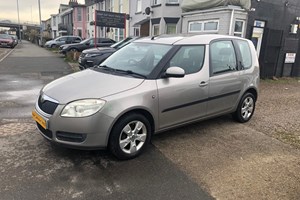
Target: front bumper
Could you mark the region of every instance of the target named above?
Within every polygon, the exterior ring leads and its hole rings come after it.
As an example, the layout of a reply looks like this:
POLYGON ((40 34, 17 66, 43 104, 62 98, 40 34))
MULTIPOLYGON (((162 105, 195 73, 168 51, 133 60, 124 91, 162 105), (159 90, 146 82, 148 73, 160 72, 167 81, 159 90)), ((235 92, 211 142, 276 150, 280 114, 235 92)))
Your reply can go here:
POLYGON ((108 140, 111 127, 113 123, 114 119, 99 112, 93 115, 88 117, 76 118, 71 118, 61 117, 60 114, 64 106, 59 104, 52 116, 46 113, 44 113, 39 107, 37 103, 34 111, 47 122, 46 128, 44 128, 38 123, 37 127, 42 136, 48 140, 54 143, 62 145, 68 147, 78 149, 99 149, 106 148, 108 140))
POLYGON ((95 59, 94 59, 91 57, 87 58, 83 57, 79 57, 78 62, 80 66, 81 69, 84 69, 92 67, 95 65, 95 59))

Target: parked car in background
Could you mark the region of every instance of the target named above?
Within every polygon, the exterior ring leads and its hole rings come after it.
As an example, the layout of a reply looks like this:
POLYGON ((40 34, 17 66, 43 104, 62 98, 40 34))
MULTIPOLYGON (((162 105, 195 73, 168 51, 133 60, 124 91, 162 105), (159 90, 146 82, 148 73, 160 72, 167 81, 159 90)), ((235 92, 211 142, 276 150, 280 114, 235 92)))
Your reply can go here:
POLYGON ((7 34, 0 34, 0 47, 7 47, 14 48, 15 44, 14 40, 12 36, 7 34))
POLYGON ((95 46, 95 38, 91 38, 83 40, 79 43, 73 44, 65 44, 60 46, 59 49, 59 53, 66 54, 66 53, 71 51, 76 52, 80 52, 86 49, 92 48, 96 46, 99 47, 108 47, 115 43, 117 43, 113 40, 108 38, 96 38, 96 40, 97 42, 95 46))
POLYGON ((258 97, 259 79, 259 64, 255 47, 251 41, 243 38, 225 35, 211 35, 152 37, 137 40, 117 51, 109 57, 99 66, 68 75, 52 82, 43 87, 32 115, 42 136, 51 142, 75 148, 95 149, 108 147, 115 156, 120 159, 131 159, 142 153, 149 143, 153 134, 202 120, 231 113, 238 122, 244 123, 249 121, 254 113, 256 101, 258 97))
POLYGON ((101 63, 112 54, 119 49, 134 41, 140 37, 128 37, 123 40, 119 41, 119 42, 114 44, 109 47, 95 48, 88 49, 83 51, 82 52, 78 60, 80 68, 81 70, 98 65, 101 63))
POLYGON ((77 36, 62 36, 60 37, 59 37, 55 39, 48 41, 45 43, 45 47, 50 48, 56 48, 64 44, 80 43, 82 41, 81 37, 77 36))
POLYGON ((15 35, 9 35, 13 38, 14 42, 14 46, 16 46, 18 43, 18 37, 15 35))

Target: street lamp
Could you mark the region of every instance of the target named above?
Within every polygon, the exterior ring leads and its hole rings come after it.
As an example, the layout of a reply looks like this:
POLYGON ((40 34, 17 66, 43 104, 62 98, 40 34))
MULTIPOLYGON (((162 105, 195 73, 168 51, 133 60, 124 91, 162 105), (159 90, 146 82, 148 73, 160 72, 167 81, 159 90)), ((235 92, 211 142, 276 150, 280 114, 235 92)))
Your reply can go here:
POLYGON ((21 42, 21 28, 19 14, 19 4, 18 0, 17 1, 17 7, 18 19, 19 33, 19 39, 21 42))
POLYGON ((41 13, 40 0, 38 0, 39 12, 40 27, 40 33, 41 47, 43 44, 43 36, 42 33, 43 35, 42 30, 43 32, 41 17, 41 13))

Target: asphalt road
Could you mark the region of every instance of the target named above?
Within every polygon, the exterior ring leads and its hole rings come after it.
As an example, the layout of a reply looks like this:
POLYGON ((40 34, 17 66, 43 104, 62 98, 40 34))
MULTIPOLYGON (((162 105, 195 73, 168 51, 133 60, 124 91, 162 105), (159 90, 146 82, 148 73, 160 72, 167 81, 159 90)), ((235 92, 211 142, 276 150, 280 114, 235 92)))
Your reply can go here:
POLYGON ((24 41, 11 52, 6 49, 0 49, 0 161, 0 199, 6 200, 17 199, 104 199, 184 199, 213 199, 208 193, 202 190, 200 186, 167 158, 152 144, 143 155, 133 160, 120 162, 105 151, 82 151, 66 149, 52 145, 43 139, 36 129, 35 124, 31 118, 31 111, 40 90, 45 83, 72 72, 69 66, 59 57, 48 51, 24 41))

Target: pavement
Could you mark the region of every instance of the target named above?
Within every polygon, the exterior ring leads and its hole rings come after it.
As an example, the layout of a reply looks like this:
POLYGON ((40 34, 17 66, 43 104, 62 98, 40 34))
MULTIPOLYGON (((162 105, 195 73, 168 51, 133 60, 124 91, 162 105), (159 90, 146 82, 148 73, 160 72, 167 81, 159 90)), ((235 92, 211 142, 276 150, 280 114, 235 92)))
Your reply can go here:
POLYGON ((31 117, 31 113, 40 90, 45 84, 57 78, 73 72, 68 64, 64 62, 62 58, 51 52, 23 40, 5 59, 0 62, 0 180, 0 199, 6 200, 17 199, 94 199, 167 199, 214 199, 204 189, 162 154, 155 146, 150 145, 144 155, 129 161, 118 161, 106 151, 83 151, 67 149, 50 144, 39 134, 31 117))

